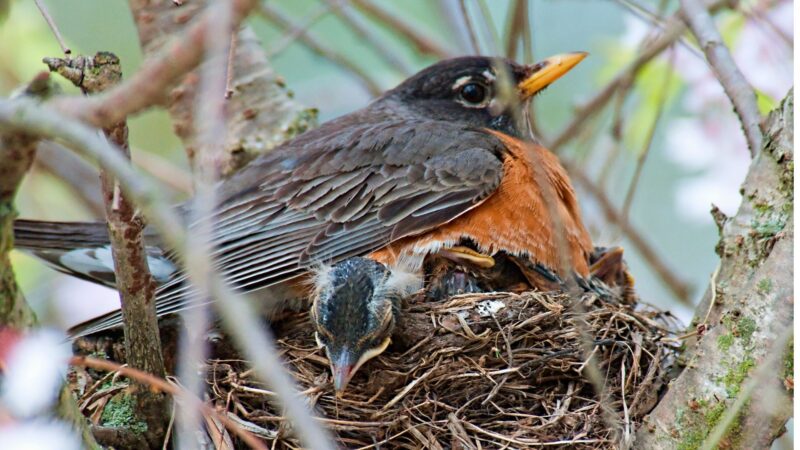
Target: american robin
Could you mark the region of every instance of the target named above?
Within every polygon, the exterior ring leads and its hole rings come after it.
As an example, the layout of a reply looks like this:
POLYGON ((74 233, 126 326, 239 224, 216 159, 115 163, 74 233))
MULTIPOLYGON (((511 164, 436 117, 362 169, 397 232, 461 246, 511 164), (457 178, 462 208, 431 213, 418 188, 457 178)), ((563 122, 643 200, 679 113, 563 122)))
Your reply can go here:
MULTIPOLYGON (((581 221, 577 201, 565 170, 548 150, 534 143, 527 116, 529 100, 580 62, 587 54, 572 53, 554 56, 534 65, 520 65, 502 58, 464 57, 441 61, 419 72, 362 109, 326 123, 287 142, 219 184, 213 234, 214 258, 225 279, 243 291, 285 291, 277 297, 301 297, 309 269, 321 263, 336 263, 362 255, 387 267, 405 266, 411 272, 419 271, 427 255, 441 253, 452 259, 479 265, 493 265, 492 256, 501 250, 531 265, 545 267, 563 280, 575 275, 587 280, 593 244, 581 221)), ((107 285, 113 285, 113 269, 105 224, 19 221, 15 225, 16 244, 64 272, 107 285)), ((183 274, 150 230, 146 236, 150 266, 158 283, 156 308, 159 315, 173 313, 197 303, 183 274)), ((120 325, 119 311, 72 329, 78 336, 120 325)), ((356 362, 375 352, 365 351, 354 357, 356 362)), ((321 337, 328 330, 318 327, 321 337)))

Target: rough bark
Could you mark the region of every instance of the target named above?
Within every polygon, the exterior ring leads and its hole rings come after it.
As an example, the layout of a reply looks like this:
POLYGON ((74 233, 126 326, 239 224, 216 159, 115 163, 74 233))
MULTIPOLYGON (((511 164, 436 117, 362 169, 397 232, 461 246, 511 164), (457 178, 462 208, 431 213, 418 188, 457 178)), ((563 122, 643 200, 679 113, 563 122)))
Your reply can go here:
MULTIPOLYGON (((232 94, 227 103, 227 117, 228 131, 221 161, 220 173, 227 176, 239 169, 257 155, 268 151, 287 139, 299 134, 316 124, 317 109, 305 108, 291 99, 291 92, 286 89, 283 80, 271 69, 260 43, 251 29, 246 26, 240 28, 236 41, 231 85, 232 94)), ((181 28, 183 24, 195 18, 209 2, 205 1, 191 1, 177 8, 172 0, 131 0, 130 6, 135 19, 142 47, 146 57, 159 53, 181 28)), ((174 130, 183 142, 191 161, 198 146, 193 116, 201 66, 184 76, 179 84, 172 91, 165 104, 174 121, 174 130)))
MULTIPOLYGON (((127 361, 133 367, 160 377, 165 377, 165 371, 155 307, 155 283, 148 267, 143 239, 144 219, 136 207, 122 191, 118 182, 106 168, 101 168, 101 182, 115 271, 116 286, 120 296, 127 361)), ((45 59, 49 66, 67 78, 88 94, 102 92, 119 83, 122 77, 119 59, 111 53, 100 52, 92 58, 82 57, 66 59, 45 59)), ((145 385, 135 385, 133 391, 137 404, 137 416, 148 424, 145 437, 152 448, 158 447, 163 440, 168 420, 169 398, 162 393, 152 393, 145 385)), ((126 159, 130 159, 127 122, 122 121, 103 128, 106 137, 120 149, 126 159)))
POLYGON ((659 449, 691 449, 714 444, 721 448, 752 449, 769 448, 773 440, 785 431, 784 425, 791 416, 793 391, 792 358, 791 335, 793 314, 793 93, 789 92, 779 108, 772 112, 767 120, 763 146, 753 161, 742 188, 743 200, 737 214, 729 219, 716 209, 714 215, 722 233, 717 249, 722 260, 711 286, 698 308, 694 322, 700 336, 696 341, 687 343, 686 367, 638 432, 636 448, 659 449), (707 441, 718 426, 725 427, 723 437, 715 443, 707 441), (728 425, 722 425, 726 414, 733 418, 728 425))
MULTIPOLYGON (((13 223, 17 214, 13 204, 19 185, 35 159, 38 138, 29 134, 5 132, 0 134, 0 326, 8 326, 21 329, 30 327, 36 324, 36 318, 18 288, 9 256, 10 252, 13 248, 13 223)), ((43 72, 26 89, 25 95, 33 95, 42 96, 51 88, 49 74, 43 72)))

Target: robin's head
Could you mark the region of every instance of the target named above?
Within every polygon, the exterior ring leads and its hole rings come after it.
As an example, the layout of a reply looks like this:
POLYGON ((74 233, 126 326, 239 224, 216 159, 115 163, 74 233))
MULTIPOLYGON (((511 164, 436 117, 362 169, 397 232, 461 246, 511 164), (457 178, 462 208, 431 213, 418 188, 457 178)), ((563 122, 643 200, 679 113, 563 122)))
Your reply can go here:
POLYGON ((337 392, 343 392, 352 377, 365 362, 381 353, 388 347, 395 324, 401 299, 419 289, 422 283, 416 276, 399 270, 393 271, 382 264, 367 258, 355 257, 318 270, 315 280, 315 291, 310 315, 318 344, 325 349, 332 371, 334 387, 337 392))
POLYGON ((436 63, 413 76, 385 95, 387 100, 400 100, 403 107, 417 115, 437 120, 457 121, 476 126, 490 128, 519 137, 530 136, 527 115, 529 100, 580 62, 587 54, 582 51, 554 56, 532 65, 521 65, 507 59, 475 56, 454 58, 436 63))

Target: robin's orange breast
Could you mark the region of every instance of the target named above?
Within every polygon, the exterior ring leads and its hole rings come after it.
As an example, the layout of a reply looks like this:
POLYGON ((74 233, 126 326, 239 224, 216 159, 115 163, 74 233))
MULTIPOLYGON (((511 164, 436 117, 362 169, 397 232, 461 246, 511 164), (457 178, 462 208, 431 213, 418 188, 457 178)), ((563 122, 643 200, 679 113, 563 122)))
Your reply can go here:
POLYGON ((427 253, 458 244, 464 238, 472 240, 481 252, 492 255, 500 250, 518 256, 525 256, 556 271, 563 266, 560 258, 566 257, 573 270, 583 277, 589 276, 588 259, 593 247, 591 239, 583 224, 575 194, 567 175, 556 156, 541 146, 520 141, 496 131, 486 130, 502 140, 508 150, 504 160, 504 174, 498 189, 480 204, 453 220, 421 235, 407 237, 394 242, 387 247, 371 254, 370 257, 386 264, 394 264, 403 255, 424 257, 427 253))

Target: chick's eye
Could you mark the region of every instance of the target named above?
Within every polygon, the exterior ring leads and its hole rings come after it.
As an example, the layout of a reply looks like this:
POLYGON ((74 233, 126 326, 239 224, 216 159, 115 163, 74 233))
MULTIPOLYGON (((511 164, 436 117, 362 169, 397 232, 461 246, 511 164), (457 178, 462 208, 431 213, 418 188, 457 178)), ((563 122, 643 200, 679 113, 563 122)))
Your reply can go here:
POLYGON ((483 85, 478 83, 472 82, 473 83, 468 83, 461 87, 459 93, 460 97, 466 102, 472 104, 481 104, 486 99, 487 93, 487 88, 483 85))

